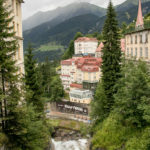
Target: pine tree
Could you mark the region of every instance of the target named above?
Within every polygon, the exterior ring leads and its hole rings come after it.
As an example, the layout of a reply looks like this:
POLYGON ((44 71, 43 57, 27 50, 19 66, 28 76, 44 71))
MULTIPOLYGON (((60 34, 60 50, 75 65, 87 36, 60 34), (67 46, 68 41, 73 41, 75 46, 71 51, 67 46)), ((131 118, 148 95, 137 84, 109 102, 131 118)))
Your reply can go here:
POLYGON ((26 51, 27 51, 26 55, 25 56, 25 81, 27 89, 28 92, 32 93, 32 96, 28 99, 28 103, 30 104, 32 103, 35 108, 37 112, 42 113, 43 113, 44 109, 44 103, 42 99, 42 91, 40 86, 40 82, 38 76, 37 68, 36 65, 36 61, 32 58, 34 57, 32 52, 33 50, 30 44, 29 46, 26 51))
POLYGON ((0 111, 0 120, 2 131, 6 136, 7 136, 8 140, 7 146, 11 149, 15 149, 16 148, 18 144, 17 142, 20 137, 24 132, 24 126, 21 126, 21 122, 25 113, 22 110, 22 105, 19 105, 20 101, 21 103, 22 94, 20 91, 21 82, 20 79, 18 72, 18 67, 17 67, 15 59, 16 51, 18 48, 18 44, 17 40, 15 36, 14 27, 10 24, 12 24, 13 18, 9 17, 11 16, 11 12, 8 11, 10 8, 6 6, 5 0, 0 0, 0 111), (3 109, 2 107, 3 104, 3 109))
POLYGON ((78 38, 83 36, 81 32, 77 32, 75 36, 74 35, 74 39, 70 41, 69 46, 65 53, 64 52, 63 59, 73 58, 72 57, 74 54, 74 41, 78 38))
POLYGON ((105 108, 106 108, 108 113, 110 112, 112 107, 114 103, 114 99, 113 96, 115 92, 116 94, 116 90, 114 90, 114 86, 116 82, 119 78, 120 76, 121 60, 121 55, 120 40, 118 24, 116 19, 116 15, 115 11, 111 2, 110 1, 107 11, 107 17, 104 25, 103 32, 104 47, 102 51, 103 52, 102 61, 103 59, 102 68, 102 75, 103 73, 102 79, 103 89, 104 87, 104 92, 106 96, 106 104, 105 108))

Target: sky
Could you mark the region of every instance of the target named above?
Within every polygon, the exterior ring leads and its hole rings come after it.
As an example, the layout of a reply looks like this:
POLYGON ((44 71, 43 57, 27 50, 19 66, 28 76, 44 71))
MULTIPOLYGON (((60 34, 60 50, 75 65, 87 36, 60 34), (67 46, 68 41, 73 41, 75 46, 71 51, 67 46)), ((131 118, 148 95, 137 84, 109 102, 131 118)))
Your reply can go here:
MULTIPOLYGON (((109 0, 25 0, 23 1, 26 3, 22 4, 22 10, 23 20, 24 20, 31 16, 39 11, 44 11, 53 10, 57 8, 58 7, 62 7, 75 2, 87 2, 97 5, 101 7, 105 7, 106 8, 108 4, 109 0)), ((117 5, 127 0, 112 0, 113 4, 116 5, 117 5)))

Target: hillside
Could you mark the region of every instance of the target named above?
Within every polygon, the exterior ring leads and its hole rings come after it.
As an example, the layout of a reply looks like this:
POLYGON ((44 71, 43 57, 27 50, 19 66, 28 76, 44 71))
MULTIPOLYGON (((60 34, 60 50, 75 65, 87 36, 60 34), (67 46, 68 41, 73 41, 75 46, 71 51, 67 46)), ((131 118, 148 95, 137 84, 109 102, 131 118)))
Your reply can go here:
POLYGON ((32 28, 42 24, 48 22, 52 25, 50 26, 54 26, 60 23, 73 17, 82 15, 87 14, 93 14, 100 17, 104 15, 105 15, 106 10, 95 5, 83 2, 81 3, 74 3, 64 7, 60 7, 52 11, 43 12, 39 12, 29 18, 24 21, 23 22, 23 29, 24 31, 32 28), (51 24, 50 22, 51 20, 51 24))
POLYGON ((88 33, 88 32, 95 24, 95 23, 98 19, 98 17, 92 14, 85 14, 87 15, 83 15, 75 17, 74 17, 54 27, 49 29, 48 23, 40 25, 41 26, 36 27, 29 31, 29 30, 24 32, 24 46, 26 47, 29 41, 30 42, 32 43, 34 47, 37 47, 41 45, 41 44, 45 44, 53 41, 57 41, 57 43, 61 43, 63 45, 67 45, 70 40, 70 38, 71 40, 77 31, 84 33, 82 34, 88 33))
POLYGON ((76 33, 77 32, 81 32, 84 34, 88 33, 88 32, 95 24, 99 18, 96 16, 92 14, 85 14, 87 15, 83 15, 75 17, 74 17, 54 27, 49 29, 47 25, 49 24, 47 23, 36 27, 29 31, 29 30, 24 32, 24 49, 25 49, 30 41, 35 48, 35 57, 42 61, 44 60, 44 56, 48 56, 50 60, 57 59, 61 56, 64 51, 64 49, 68 44, 71 38, 72 39, 76 33), (57 47, 57 45, 60 45, 58 49, 57 49, 53 47, 57 47))
MULTIPOLYGON (((97 17, 96 15, 91 14, 87 14, 85 15, 77 16, 63 22, 55 26, 51 26, 51 21, 40 25, 30 30, 24 32, 24 47, 26 47, 28 43, 28 42, 32 42, 34 47, 38 50, 41 45, 43 45, 42 48, 45 47, 49 47, 49 50, 45 51, 41 50, 42 51, 36 51, 36 53, 38 52, 38 56, 36 55, 39 59, 39 56, 43 58, 42 54, 46 55, 50 54, 49 59, 57 58, 57 56, 62 54, 64 50, 67 46, 70 40, 71 40, 77 31, 81 32, 84 34, 96 32, 96 31, 101 32, 106 17, 105 16, 101 17, 97 17), (54 42, 59 45, 62 46, 63 44, 63 48, 59 48, 59 51, 55 50, 52 50, 52 47, 56 47, 48 43, 54 42)), ((137 14, 138 6, 136 5, 131 8, 126 9, 125 11, 121 11, 117 12, 117 17, 119 21, 119 25, 123 24, 122 23, 122 22, 126 22, 127 24, 131 23, 135 18, 136 20, 137 14)), ((146 2, 142 4, 143 15, 144 15, 150 12, 150 2, 146 2)))
MULTIPOLYGON (((125 11, 129 9, 130 8, 135 7, 133 6, 138 6, 138 4, 139 0, 126 0, 125 2, 117 6, 116 5, 116 10, 119 11, 125 11)), ((141 0, 142 3, 150 2, 150 0, 141 0)))

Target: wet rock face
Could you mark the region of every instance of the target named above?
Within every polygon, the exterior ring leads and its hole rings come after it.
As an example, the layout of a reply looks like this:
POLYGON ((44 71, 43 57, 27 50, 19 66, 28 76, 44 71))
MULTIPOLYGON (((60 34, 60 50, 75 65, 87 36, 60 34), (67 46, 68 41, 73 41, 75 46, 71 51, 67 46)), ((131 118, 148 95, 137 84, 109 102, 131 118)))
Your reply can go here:
POLYGON ((53 138, 57 141, 63 141, 78 140, 82 138, 82 137, 80 133, 76 131, 72 131, 61 129, 57 129, 54 135, 53 134, 53 138))

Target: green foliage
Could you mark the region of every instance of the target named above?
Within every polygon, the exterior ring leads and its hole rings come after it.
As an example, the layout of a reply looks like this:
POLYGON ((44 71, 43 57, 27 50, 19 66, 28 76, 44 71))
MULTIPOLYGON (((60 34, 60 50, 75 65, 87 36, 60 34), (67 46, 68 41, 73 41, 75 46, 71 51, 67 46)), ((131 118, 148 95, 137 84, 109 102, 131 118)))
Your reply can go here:
POLYGON ((107 107, 106 95, 104 93, 104 89, 102 83, 103 82, 100 82, 97 87, 96 92, 94 98, 94 99, 91 104, 91 110, 92 108, 91 115, 92 119, 96 122, 94 123, 99 123, 99 121, 101 121, 105 119, 106 117, 107 112, 107 108, 106 105, 107 107))
POLYGON ((124 148, 124 144, 129 137, 134 133, 134 129, 129 127, 126 127, 121 124, 119 120, 119 116, 115 115, 116 114, 111 114, 108 118, 103 121, 103 123, 98 125, 96 133, 94 136, 92 141, 93 145, 93 150, 96 150, 97 148, 101 148, 105 150, 118 150, 122 148, 122 149, 124 148))
POLYGON ((41 112, 41 114, 44 110, 44 103, 42 99, 41 100, 42 94, 42 90, 41 86, 40 75, 37 70, 36 63, 35 59, 34 61, 33 58, 33 54, 32 52, 33 50, 30 44, 27 50, 26 50, 27 52, 25 58, 25 80, 27 91, 31 93, 32 94, 30 98, 29 98, 27 102, 30 104, 34 104, 33 105, 37 111, 37 112, 41 112))
POLYGON ((149 123, 149 116, 148 118, 149 112, 149 107, 148 105, 150 101, 149 96, 150 98, 150 80, 148 68, 144 62, 140 62, 135 65, 131 62, 128 63, 122 68, 122 78, 117 82, 116 86, 118 90, 117 94, 114 95, 115 99, 115 103, 114 110, 118 113, 123 117, 123 121, 125 124, 134 125, 137 127, 141 127, 144 126, 149 123))
POLYGON ((113 94, 117 91, 115 89, 114 91, 114 86, 117 80, 119 79, 120 75, 119 76, 120 71, 121 57, 120 39, 118 24, 116 18, 116 14, 111 2, 110 1, 107 12, 107 17, 104 26, 103 31, 104 47, 102 51, 103 53, 102 60, 103 58, 102 66, 102 68, 101 66, 103 76, 102 77, 102 82, 104 90, 104 92, 106 96, 106 100, 105 104, 108 104, 104 106, 107 111, 108 115, 111 110, 114 102, 113 94))
POLYGON ((55 76, 52 81, 51 86, 51 95, 50 100, 54 102, 55 101, 61 101, 61 100, 64 96, 64 90, 62 85, 61 80, 59 76, 55 76))
POLYGON ((74 40, 71 40, 68 48, 62 57, 64 59, 72 58, 72 57, 74 54, 74 41, 78 38, 83 36, 82 33, 79 32, 78 31, 74 37, 74 40))
MULTIPOLYGON (((95 130, 93 130, 94 134, 93 139, 93 149, 100 148, 108 150, 124 149, 125 150, 149 150, 150 146, 150 131, 149 127, 150 119, 150 92, 149 94, 150 88, 150 80, 149 69, 146 63, 140 61, 136 63, 132 61, 127 61, 122 65, 121 74, 121 78, 117 82, 115 86, 118 89, 116 94, 114 94, 114 98, 115 102, 111 113, 102 123, 100 119, 104 116, 98 112, 98 106, 96 107, 97 109, 96 113, 100 123, 101 124, 96 124, 95 130)), ((102 103, 96 103, 101 107, 102 103)), ((99 97, 102 92, 100 89, 101 93, 96 97, 99 97)), ((104 99, 103 97, 99 99, 104 99)), ((96 116, 94 113, 94 117, 96 116)))
POLYGON ((150 127, 148 127, 141 132, 135 136, 133 137, 129 140, 128 141, 126 145, 126 149, 129 150, 149 150, 150 148, 150 127))

